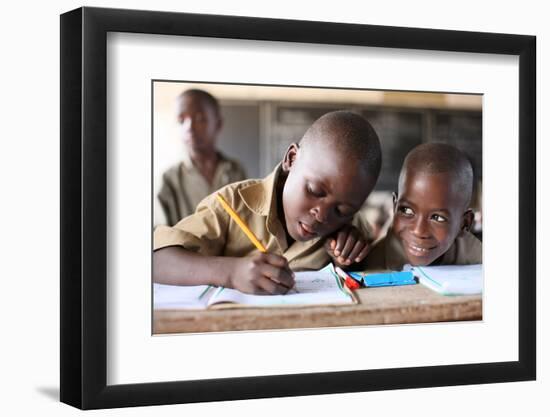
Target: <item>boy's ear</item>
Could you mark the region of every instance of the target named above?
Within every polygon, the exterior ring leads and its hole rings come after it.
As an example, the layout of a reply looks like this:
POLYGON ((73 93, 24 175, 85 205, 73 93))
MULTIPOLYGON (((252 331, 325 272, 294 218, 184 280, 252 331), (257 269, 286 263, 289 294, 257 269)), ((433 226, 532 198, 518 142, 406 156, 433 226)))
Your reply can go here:
POLYGON ((299 145, 295 143, 291 143, 293 144, 290 144, 285 153, 282 164, 282 168, 284 172, 289 172, 296 160, 297 154, 299 150, 299 145))
POLYGON ((470 231, 474 221, 474 214, 472 209, 469 209, 464 212, 462 222, 461 228, 461 232, 470 231))
POLYGON ((397 203, 397 194, 396 192, 392 192, 393 207, 393 211, 395 212, 397 203))

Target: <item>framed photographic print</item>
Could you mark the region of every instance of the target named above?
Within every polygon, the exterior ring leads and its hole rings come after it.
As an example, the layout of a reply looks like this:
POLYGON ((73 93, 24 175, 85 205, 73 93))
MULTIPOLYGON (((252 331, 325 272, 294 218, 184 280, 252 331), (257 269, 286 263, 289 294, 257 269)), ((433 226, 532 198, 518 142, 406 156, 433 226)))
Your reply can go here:
MULTIPOLYGON (((83 409, 288 396, 528 380, 535 378, 535 199, 535 38, 528 36, 146 11, 82 8, 61 15, 61 401, 83 409), (224 185, 233 182, 237 161, 245 178, 267 178, 315 121, 337 110, 358 115, 370 122, 381 144, 382 167, 378 182, 361 210, 383 239, 395 213, 392 198, 405 154, 422 143, 444 142, 461 150, 469 160, 479 197, 472 212, 472 230, 483 244, 483 291, 470 295, 442 295, 420 284, 357 289, 350 305, 276 306, 220 309, 188 304, 171 296, 182 289, 188 295, 191 288, 152 281, 157 231, 177 222, 187 196, 167 200, 183 171, 196 139, 185 130, 202 122, 216 146, 216 161, 229 161, 224 185), (338 345, 369 349, 360 361, 336 353, 338 345), (508 195, 497 192, 496 184, 507 183, 508 195), (208 108, 193 114, 192 108, 208 108)), ((209 181, 192 180, 183 189, 215 187, 217 174, 210 172, 209 181)), ((210 288, 201 289, 193 300, 211 298, 210 288)), ((251 245, 251 241, 234 228, 241 245, 251 245)), ((300 233, 313 234, 310 224, 300 233)), ((343 182, 344 173, 330 177, 343 182)))

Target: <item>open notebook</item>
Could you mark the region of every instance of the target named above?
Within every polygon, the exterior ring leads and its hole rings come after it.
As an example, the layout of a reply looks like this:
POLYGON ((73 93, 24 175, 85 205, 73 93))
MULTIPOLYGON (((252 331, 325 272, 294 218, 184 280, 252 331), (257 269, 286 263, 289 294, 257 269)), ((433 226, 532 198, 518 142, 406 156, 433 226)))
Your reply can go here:
POLYGON ((209 308, 260 307, 299 307, 315 305, 344 305, 357 303, 355 296, 344 286, 334 270, 333 266, 330 264, 318 271, 295 272, 295 290, 291 290, 287 295, 255 295, 245 294, 236 290, 220 287, 204 286, 177 286, 154 284, 154 309, 204 309, 209 308))
POLYGON ((418 278, 420 283, 437 292, 444 295, 466 295, 481 294, 483 287, 482 264, 476 265, 452 266, 417 266, 413 267, 406 265, 403 270, 412 270, 413 274, 418 278))

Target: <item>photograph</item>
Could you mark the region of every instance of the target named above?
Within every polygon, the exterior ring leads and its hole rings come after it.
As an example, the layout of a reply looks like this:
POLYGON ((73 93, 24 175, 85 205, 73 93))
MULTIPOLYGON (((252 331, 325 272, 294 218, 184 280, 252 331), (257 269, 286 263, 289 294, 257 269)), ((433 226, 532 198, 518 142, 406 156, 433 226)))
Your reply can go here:
POLYGON ((482 215, 482 94, 398 91, 152 80, 152 238, 153 334, 188 333, 467 321, 483 320, 482 215))
POLYGON ((301 396, 524 381, 536 378, 536 238, 535 38, 527 35, 223 15, 83 7, 62 14, 60 30, 61 103, 60 206, 60 401, 84 409, 301 396))
POLYGON ((550 194, 550 118, 544 116, 550 107, 550 25, 544 2, 417 1, 335 2, 224 0, 102 0, 47 2, 5 2, 2 23, 2 163, 2 331, 2 396, 0 416, 113 417, 338 417, 344 414, 390 417, 548 416, 550 363, 544 356, 550 349, 550 280, 545 278, 545 262, 550 246, 550 194))

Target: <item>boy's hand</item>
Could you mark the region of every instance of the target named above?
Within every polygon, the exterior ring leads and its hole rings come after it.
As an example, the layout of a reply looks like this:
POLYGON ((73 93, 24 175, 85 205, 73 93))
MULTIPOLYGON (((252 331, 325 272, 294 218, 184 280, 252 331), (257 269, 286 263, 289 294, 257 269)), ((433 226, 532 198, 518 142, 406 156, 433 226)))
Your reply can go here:
POLYGON ((234 262, 231 269, 229 281, 229 286, 242 292, 253 294, 270 295, 287 293, 295 284, 294 278, 294 274, 290 269, 287 260, 283 257, 278 255, 258 252, 251 256, 242 258, 234 258, 234 262))
POLYGON ((334 235, 326 239, 325 248, 337 266, 348 266, 354 263, 361 262, 366 256, 370 249, 369 243, 357 228, 351 225, 347 225, 342 228, 334 235))

